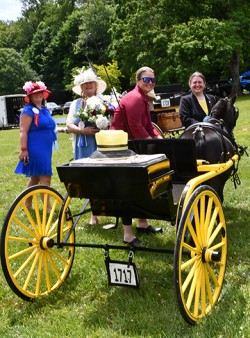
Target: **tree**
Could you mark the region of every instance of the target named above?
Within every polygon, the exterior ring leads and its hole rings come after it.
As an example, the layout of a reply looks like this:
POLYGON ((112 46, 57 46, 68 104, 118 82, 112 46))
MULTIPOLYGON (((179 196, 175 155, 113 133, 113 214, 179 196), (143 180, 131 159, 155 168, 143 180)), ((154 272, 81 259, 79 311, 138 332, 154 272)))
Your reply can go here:
POLYGON ((25 58, 42 77, 45 82, 53 86, 62 88, 71 82, 71 70, 75 67, 87 66, 90 61, 98 66, 116 60, 123 75, 133 83, 136 70, 143 65, 152 66, 160 83, 186 82, 189 74, 193 72, 195 67, 204 72, 207 79, 216 79, 232 77, 234 91, 239 92, 239 74, 250 67, 249 45, 250 35, 250 11, 249 0, 207 0, 193 3, 189 0, 174 1, 170 0, 83 0, 79 1, 71 0, 22 0, 22 17, 16 22, 0 23, 0 47, 12 47, 25 56, 25 58), (192 24, 198 30, 192 29, 192 24))
MULTIPOLYGON (((25 58, 33 68, 37 71, 52 90, 63 90, 64 70, 64 63, 67 64, 67 60, 71 57, 73 63, 73 58, 71 53, 79 32, 79 28, 80 23, 78 14, 79 10, 77 10, 73 13, 75 0, 69 2, 65 0, 52 3, 53 2, 44 1, 43 7, 46 14, 41 21, 34 34, 31 43, 25 51, 25 58)), ((32 3, 27 11, 33 11, 32 3)))
POLYGON ((24 54, 25 59, 30 65, 39 74, 44 78, 44 76, 46 65, 46 50, 48 43, 51 39, 51 30, 49 26, 44 22, 41 22, 37 29, 35 34, 30 45, 26 50, 24 54))
POLYGON ((36 71, 40 74, 52 90, 62 90, 65 85, 69 85, 72 79, 71 74, 72 69, 76 67, 80 68, 84 65, 88 65, 89 61, 100 64, 104 61, 110 61, 106 57, 106 52, 111 40, 110 35, 108 32, 110 19, 113 11, 110 1, 98 0, 92 1, 85 1, 81 8, 75 8, 72 13, 73 1, 71 7, 64 14, 64 20, 60 19, 62 16, 62 7, 67 1, 62 1, 57 4, 50 7, 46 5, 47 15, 39 25, 30 45, 25 52, 25 58, 36 71), (54 21, 58 22, 55 25, 54 21))
POLYGON ((111 41, 110 25, 114 18, 115 9, 113 5, 113 1, 103 0, 87 0, 81 8, 82 20, 81 24, 79 28, 80 32, 79 33, 78 40, 75 47, 75 54, 81 54, 83 59, 87 61, 90 59, 92 63, 95 63, 100 65, 112 60, 110 59, 107 51, 111 41))
POLYGON ((195 6, 188 0, 185 0, 173 2, 172 0, 147 0, 141 1, 133 0, 129 1, 125 0, 116 0, 116 15, 114 21, 111 26, 112 38, 112 42, 110 48, 110 55, 113 59, 117 60, 123 73, 127 76, 132 76, 131 81, 134 81, 134 75, 136 70, 144 65, 150 66, 155 70, 159 82, 164 83, 178 80, 175 75, 167 70, 171 65, 168 59, 167 48, 171 35, 173 25, 187 21, 193 15, 202 15, 206 16, 207 10, 206 6, 198 1, 195 6))
POLYGON ((35 81, 39 79, 35 71, 32 70, 27 63, 23 60, 22 56, 13 49, 9 48, 0 48, 0 95, 3 95, 19 93, 24 93, 22 88, 25 82, 31 80, 35 81))
POLYGON ((119 62, 121 69, 127 76, 131 76, 141 65, 148 65, 154 68, 160 83, 173 82, 185 82, 189 78, 185 77, 195 71, 194 67, 201 67, 207 77, 230 77, 230 72, 233 79, 233 90, 239 92, 239 69, 245 61, 250 59, 248 50, 250 33, 250 8, 248 0, 209 0, 193 3, 188 0, 177 1, 167 0, 149 0, 139 1, 115 0, 116 6, 116 16, 111 28, 112 34, 112 41, 110 51, 111 57, 119 62), (198 33, 191 27, 192 23, 198 29, 198 33))
MULTIPOLYGON (((71 16, 68 18, 56 36, 52 41, 49 47, 51 52, 50 55, 54 55, 51 59, 57 59, 56 64, 62 66, 63 82, 66 88, 70 88, 72 83, 72 70, 86 66, 87 66, 91 63, 98 65, 105 64, 111 60, 108 57, 107 50, 111 40, 111 36, 109 32, 110 21, 112 21, 114 10, 112 5, 112 1, 98 0, 92 1, 85 1, 81 8, 75 9, 71 16)), ((116 76, 117 72, 113 75, 116 76)))
POLYGON ((228 77, 230 73, 230 64, 233 51, 241 49, 241 44, 238 39, 232 39, 233 34, 234 32, 232 26, 226 22, 222 22, 212 18, 205 19, 193 18, 188 23, 184 23, 173 26, 173 32, 168 47, 168 58, 171 64, 172 69, 174 69, 177 76, 182 82, 186 82, 190 74, 194 71, 198 70, 208 75, 206 79, 210 80, 223 77, 224 76, 228 77))
POLYGON ((110 57, 118 62, 124 75, 134 81, 134 77, 135 71, 143 65, 147 65, 159 70, 161 62, 158 61, 166 55, 165 48, 167 41, 168 26, 162 24, 163 22, 162 17, 164 12, 160 0, 153 2, 148 0, 144 1, 130 0, 132 1, 116 1, 116 15, 113 22, 111 23, 112 41, 110 48, 110 57))
POLYGON ((27 48, 29 48, 32 43, 33 38, 36 33, 39 26, 42 21, 48 16, 49 10, 51 6, 50 1, 46 0, 39 0, 41 1, 33 0, 20 0, 22 3, 22 17, 18 21, 13 23, 10 27, 10 33, 12 37, 13 41, 13 48, 20 52, 24 53, 27 48))
POLYGON ((106 92, 110 92, 113 87, 118 91, 116 92, 121 92, 122 88, 121 87, 121 81, 120 81, 123 77, 122 73, 121 72, 118 67, 118 63, 115 61, 111 62, 113 63, 109 63, 105 66, 106 65, 94 65, 94 66, 97 71, 98 76, 99 76, 107 83, 107 87, 106 92))
POLYGON ((232 38, 238 41, 240 47, 232 52, 231 60, 229 66, 231 71, 232 79, 232 94, 240 94, 241 92, 239 81, 239 74, 244 71, 250 68, 250 56, 249 52, 250 36, 250 10, 249 1, 245 0, 237 0, 233 1, 230 1, 230 19, 228 23, 234 31, 232 38))
POLYGON ((46 76, 50 77, 52 84, 54 80, 57 83, 61 82, 62 85, 66 85, 70 83, 72 79, 71 75, 72 69, 78 66, 80 68, 83 63, 83 57, 82 53, 75 53, 75 46, 78 40, 79 31, 79 27, 82 21, 82 15, 80 10, 75 10, 72 14, 68 16, 66 20, 63 24, 60 29, 54 37, 52 37, 50 44, 47 46, 46 51, 47 56, 46 59, 47 64, 46 67, 46 76))
POLYGON ((9 37, 9 25, 6 23, 2 21, 0 21, 0 48, 7 48, 9 45, 10 40, 9 37))

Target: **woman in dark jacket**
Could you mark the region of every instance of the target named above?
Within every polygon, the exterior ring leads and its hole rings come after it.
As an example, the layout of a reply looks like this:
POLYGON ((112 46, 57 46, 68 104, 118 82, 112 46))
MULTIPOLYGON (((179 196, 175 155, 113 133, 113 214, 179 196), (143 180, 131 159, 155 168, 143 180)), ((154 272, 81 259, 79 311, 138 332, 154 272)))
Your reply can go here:
POLYGON ((206 84, 205 78, 201 72, 195 72, 190 76, 189 81, 189 86, 191 90, 191 93, 187 95, 182 97, 180 103, 179 112, 180 118, 184 127, 186 128, 191 125, 198 122, 202 122, 210 113, 212 108, 215 104, 217 102, 217 98, 214 96, 209 94, 205 94, 204 91, 206 84))

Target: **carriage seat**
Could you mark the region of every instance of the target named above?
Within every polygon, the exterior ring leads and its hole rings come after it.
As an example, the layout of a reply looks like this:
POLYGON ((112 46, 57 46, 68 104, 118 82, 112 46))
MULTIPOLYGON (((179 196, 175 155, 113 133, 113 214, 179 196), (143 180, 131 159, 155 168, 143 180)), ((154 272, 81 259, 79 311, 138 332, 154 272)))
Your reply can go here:
POLYGON ((192 178, 198 175, 197 169, 196 156, 196 150, 195 143, 193 139, 136 139, 128 141, 128 147, 132 150, 138 154, 165 154, 170 161, 170 167, 174 172, 172 179, 173 183, 185 184, 192 178))
POLYGON ((165 154, 170 161, 170 168, 175 172, 172 176, 173 192, 172 190, 173 195, 174 203, 178 204, 180 197, 185 186, 188 181, 193 178, 199 175, 197 171, 196 150, 195 143, 193 139, 137 139, 133 140, 129 140, 128 145, 130 149, 139 154, 165 154))

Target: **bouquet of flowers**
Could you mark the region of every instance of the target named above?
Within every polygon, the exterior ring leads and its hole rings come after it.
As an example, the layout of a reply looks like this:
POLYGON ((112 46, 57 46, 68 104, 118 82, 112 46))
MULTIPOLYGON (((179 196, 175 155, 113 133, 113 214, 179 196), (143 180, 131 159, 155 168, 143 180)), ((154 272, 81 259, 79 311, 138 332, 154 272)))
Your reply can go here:
POLYGON ((90 122, 96 125, 98 129, 107 129, 110 123, 109 118, 114 109, 114 106, 110 103, 106 101, 101 100, 99 97, 95 96, 91 97, 86 100, 86 104, 84 108, 80 108, 76 114, 75 115, 76 118, 80 118, 82 122, 90 122))

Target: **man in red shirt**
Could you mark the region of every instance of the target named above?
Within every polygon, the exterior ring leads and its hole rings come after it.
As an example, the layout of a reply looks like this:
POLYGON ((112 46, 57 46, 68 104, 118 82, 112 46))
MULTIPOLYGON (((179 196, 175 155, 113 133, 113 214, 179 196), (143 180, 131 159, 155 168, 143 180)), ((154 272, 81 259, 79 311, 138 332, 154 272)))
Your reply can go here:
POLYGON ((136 85, 134 89, 126 94, 121 100, 119 104, 114 113, 114 118, 110 129, 123 130, 128 132, 129 138, 135 139, 144 138, 156 138, 160 137, 159 133, 153 128, 150 114, 149 101, 147 94, 154 89, 156 81, 153 70, 148 67, 142 67, 137 71, 136 76, 136 85))
MULTIPOLYGON (((162 138, 159 134, 153 127, 150 114, 149 99, 147 94, 154 89, 156 80, 154 72, 151 68, 144 66, 139 69, 136 73, 136 85, 134 89, 126 94, 121 100, 114 113, 114 118, 110 129, 123 130, 128 133, 130 139, 137 139, 162 138)), ((124 242, 131 245, 141 245, 142 241, 138 238, 134 236, 132 228, 132 219, 128 217, 123 217, 122 220, 124 228, 124 242)), ((136 228, 138 232, 145 233, 155 233, 162 230, 160 229, 156 229, 147 223, 147 219, 138 219, 138 223, 136 228)))

